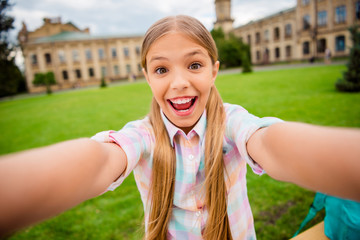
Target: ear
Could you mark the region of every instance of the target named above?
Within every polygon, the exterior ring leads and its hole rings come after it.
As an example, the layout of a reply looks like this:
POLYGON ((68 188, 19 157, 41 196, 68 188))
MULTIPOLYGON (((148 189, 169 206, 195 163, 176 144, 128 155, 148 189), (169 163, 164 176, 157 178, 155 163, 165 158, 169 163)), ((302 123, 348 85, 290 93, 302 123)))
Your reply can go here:
POLYGON ((212 84, 214 84, 219 70, 220 62, 218 61, 216 61, 213 66, 212 73, 212 84))
POLYGON ((145 79, 146 79, 148 84, 150 85, 150 80, 148 76, 147 72, 144 67, 143 69, 142 67, 142 71, 145 77, 145 79))

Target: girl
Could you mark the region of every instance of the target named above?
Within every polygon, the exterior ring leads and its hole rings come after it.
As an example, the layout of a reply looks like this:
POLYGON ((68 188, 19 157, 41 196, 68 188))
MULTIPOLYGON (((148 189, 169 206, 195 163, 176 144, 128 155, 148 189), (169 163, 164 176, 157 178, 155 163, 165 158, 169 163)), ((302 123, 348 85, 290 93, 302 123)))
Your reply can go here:
POLYGON ((360 131, 356 130, 329 128, 285 122, 275 118, 256 118, 240 106, 223 103, 214 84, 219 68, 216 46, 210 34, 198 20, 184 15, 160 19, 146 33, 142 48, 142 64, 145 77, 153 93, 153 99, 149 116, 144 119, 129 123, 119 132, 110 131, 98 133, 91 139, 73 140, 42 148, 3 157, 0 161, 0 232, 4 234, 61 212, 85 200, 117 187, 133 171, 144 204, 146 239, 255 239, 253 220, 247 196, 245 177, 247 162, 256 174, 267 173, 275 179, 292 182, 307 188, 360 201, 360 178, 358 172, 360 168, 360 131))

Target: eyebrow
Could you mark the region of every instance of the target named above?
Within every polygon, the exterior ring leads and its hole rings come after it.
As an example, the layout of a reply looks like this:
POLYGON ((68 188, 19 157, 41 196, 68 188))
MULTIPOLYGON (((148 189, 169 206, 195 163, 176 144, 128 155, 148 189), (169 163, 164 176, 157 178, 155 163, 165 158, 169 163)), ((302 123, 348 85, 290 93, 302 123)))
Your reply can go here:
POLYGON ((195 55, 199 55, 208 56, 204 53, 202 52, 204 51, 199 50, 196 50, 192 51, 186 54, 185 57, 191 57, 195 55))
POLYGON ((168 58, 161 56, 154 56, 156 57, 152 57, 149 61, 149 63, 150 63, 157 60, 170 60, 168 58))

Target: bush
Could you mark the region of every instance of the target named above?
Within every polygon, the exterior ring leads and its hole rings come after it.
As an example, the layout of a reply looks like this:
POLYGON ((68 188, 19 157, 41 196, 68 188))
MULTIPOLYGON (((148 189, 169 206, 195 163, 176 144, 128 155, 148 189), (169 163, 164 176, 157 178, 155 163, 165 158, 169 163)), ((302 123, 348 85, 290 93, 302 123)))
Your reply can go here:
POLYGON ((242 72, 244 73, 248 73, 252 72, 252 68, 251 65, 250 60, 247 53, 245 52, 243 52, 242 55, 242 72))
POLYGON ((358 31, 359 26, 355 25, 351 27, 350 26, 349 30, 351 34, 351 38, 353 43, 353 46, 350 51, 349 61, 347 64, 347 71, 343 73, 343 78, 337 80, 336 85, 335 83, 336 88, 338 91, 347 92, 359 92, 360 90, 360 67, 359 69, 360 63, 360 34, 358 31))
POLYGON ((338 79, 335 85, 337 90, 343 92, 359 92, 360 90, 360 84, 352 83, 354 82, 347 81, 343 79, 338 79))
POLYGON ((54 73, 50 71, 51 72, 43 73, 36 73, 33 82, 33 84, 39 86, 39 85, 46 86, 47 94, 51 94, 52 92, 51 87, 49 86, 56 84, 56 82, 55 78, 54 73))
POLYGON ((108 86, 107 85, 105 81, 104 77, 102 77, 101 80, 100 88, 104 88, 108 86))

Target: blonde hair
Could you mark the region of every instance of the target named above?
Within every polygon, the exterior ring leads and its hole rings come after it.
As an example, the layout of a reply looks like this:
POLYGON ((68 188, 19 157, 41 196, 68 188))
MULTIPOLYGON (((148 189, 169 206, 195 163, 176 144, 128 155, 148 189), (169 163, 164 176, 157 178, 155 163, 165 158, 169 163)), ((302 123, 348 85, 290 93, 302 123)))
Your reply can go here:
MULTIPOLYGON (((208 211, 208 217, 203 235, 204 239, 232 239, 227 212, 226 197, 226 188, 224 176, 224 167, 222 143, 223 143, 225 116, 222 100, 215 86, 212 86, 206 107, 207 115, 207 124, 205 146, 205 186, 206 192, 205 201, 205 205, 208 211)), ((146 239, 166 239, 167 235, 168 225, 171 218, 173 205, 175 182, 175 172, 176 161, 175 152, 171 145, 168 135, 160 114, 160 107, 154 98, 153 98, 149 117, 154 131, 156 142, 153 156, 152 179, 150 187, 150 211, 146 235, 146 239)), ((163 18, 152 25, 147 32, 143 42, 141 55, 143 68, 147 71, 146 60, 146 56, 151 46, 156 40, 172 31, 178 31, 184 33, 201 46, 206 49, 213 63, 217 61, 218 56, 216 46, 214 40, 206 29, 197 19, 183 15, 163 18)))

